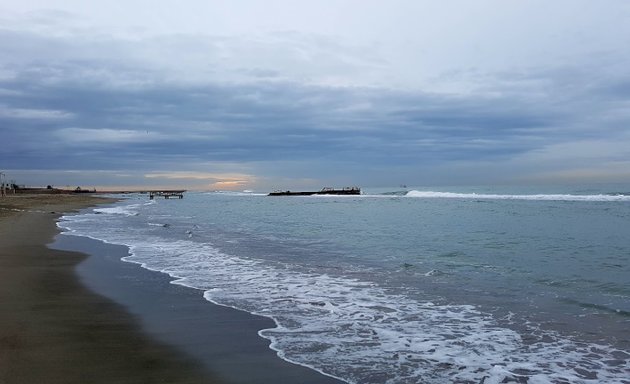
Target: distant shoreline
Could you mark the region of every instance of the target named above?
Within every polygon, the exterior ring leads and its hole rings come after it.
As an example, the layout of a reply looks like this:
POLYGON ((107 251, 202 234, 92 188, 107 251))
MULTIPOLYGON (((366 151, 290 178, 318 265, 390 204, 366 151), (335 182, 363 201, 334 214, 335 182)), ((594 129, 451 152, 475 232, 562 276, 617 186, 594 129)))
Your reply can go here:
POLYGON ((159 188, 152 188, 132 190, 117 189, 115 190, 101 190, 94 188, 83 188, 79 187, 73 188, 54 188, 32 187, 25 187, 7 191, 7 196, 16 195, 57 195, 94 194, 98 195, 109 194, 146 194, 152 192, 187 192, 187 189, 159 188))

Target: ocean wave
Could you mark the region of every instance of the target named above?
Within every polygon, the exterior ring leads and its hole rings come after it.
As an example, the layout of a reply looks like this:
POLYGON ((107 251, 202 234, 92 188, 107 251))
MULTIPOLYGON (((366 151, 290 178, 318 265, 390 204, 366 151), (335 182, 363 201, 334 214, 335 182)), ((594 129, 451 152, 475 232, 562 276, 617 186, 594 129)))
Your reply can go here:
POLYGON ((242 191, 215 191, 205 192, 202 194, 207 195, 211 195, 232 196, 236 196, 240 197, 245 196, 265 196, 268 194, 266 193, 262 193, 246 190, 242 191))
MULTIPOLYGON (((272 263, 226 254, 207 243, 200 243, 186 239, 172 240, 106 228, 101 217, 90 214, 65 217, 63 227, 73 230, 73 235, 83 235, 130 247, 130 255, 123 260, 139 264, 144 268, 168 274, 175 279, 173 283, 202 290, 206 299, 214 303, 271 318, 276 324, 275 328, 261 330, 258 334, 271 341, 271 347, 285 360, 308 367, 350 383, 493 382, 515 381, 588 383, 594 378, 602 382, 621 383, 628 373, 628 354, 606 346, 577 343, 552 333, 546 333, 545 342, 524 342, 518 332, 501 326, 489 315, 470 305, 450 305, 436 304, 430 300, 418 301, 390 291, 374 283, 348 277, 299 272, 289 265, 272 263), (605 360, 618 363, 604 365, 605 360)), ((114 217, 120 214, 120 209, 103 212, 114 217)))
POLYGON ((135 205, 129 205, 127 206, 121 206, 102 208, 95 208, 93 211, 97 214, 110 214, 130 216, 137 216, 139 212, 133 209, 138 207, 135 205))
POLYGON ((439 198, 462 199, 508 200, 522 200, 545 201, 578 201, 609 202, 630 201, 630 195, 622 194, 601 194, 587 195, 565 194, 532 194, 524 195, 514 194, 494 194, 444 192, 411 190, 406 193, 405 197, 422 198, 439 198))
POLYGON ((393 294, 375 284, 347 277, 302 273, 290 270, 290 266, 279 267, 258 261, 225 254, 209 245, 187 241, 167 242, 154 238, 131 245, 131 255, 125 259, 150 269, 166 273, 176 279, 173 283, 204 290, 204 297, 214 303, 235 308, 274 319, 277 327, 259 331, 260 336, 267 338, 280 357, 352 383, 403 383, 457 381, 477 382, 485 377, 488 382, 529 378, 551 382, 561 380, 584 382, 584 371, 610 383, 623 375, 623 368, 602 366, 599 361, 613 359, 616 351, 604 346, 580 345, 551 333, 547 335, 550 342, 540 342, 526 345, 517 332, 497 325, 491 317, 468 305, 438 305, 429 301, 419 302, 398 294, 393 294))
POLYGON ((622 309, 613 307, 606 305, 591 303, 586 301, 569 298, 564 298, 559 301, 566 303, 579 306, 580 307, 590 309, 594 309, 599 311, 606 312, 626 317, 630 317, 630 312, 622 309))

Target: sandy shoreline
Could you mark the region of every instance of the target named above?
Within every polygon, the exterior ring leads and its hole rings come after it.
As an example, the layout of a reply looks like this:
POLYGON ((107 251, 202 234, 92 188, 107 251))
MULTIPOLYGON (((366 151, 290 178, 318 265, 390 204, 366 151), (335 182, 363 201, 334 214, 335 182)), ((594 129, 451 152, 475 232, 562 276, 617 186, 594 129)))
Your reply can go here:
POLYGON ((0 334, 0 383, 148 383, 161 382, 184 383, 218 383, 193 360, 177 352, 172 348, 152 340, 141 332, 135 320, 118 305, 84 288, 78 281, 74 272, 75 265, 87 257, 81 253, 53 250, 46 247, 58 231, 55 222, 61 212, 68 212, 106 201, 90 196, 21 196, 0 198, 0 334))
POLYGON ((203 299, 202 292, 171 284, 169 276, 146 270, 135 264, 122 262, 120 258, 126 255, 126 247, 107 244, 83 237, 60 235, 55 222, 62 214, 113 201, 87 195, 35 195, 0 198, 0 357, 0 384, 45 382, 50 383, 272 383, 330 384, 339 382, 307 368, 291 364, 279 358, 268 347, 268 342, 257 335, 257 330, 273 326, 272 320, 212 304, 203 299))

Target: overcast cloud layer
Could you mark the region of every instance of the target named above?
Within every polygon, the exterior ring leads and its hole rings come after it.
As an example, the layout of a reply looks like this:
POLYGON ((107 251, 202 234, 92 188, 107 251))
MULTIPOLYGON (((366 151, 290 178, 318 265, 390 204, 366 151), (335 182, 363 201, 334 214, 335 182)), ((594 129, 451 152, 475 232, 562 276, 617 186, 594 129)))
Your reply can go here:
POLYGON ((630 4, 622 1, 331 1, 301 2, 289 1, 187 2, 180 6, 168 1, 136 1, 96 5, 81 1, 0 1, 0 171, 20 183, 97 186, 174 185, 199 188, 262 189, 357 185, 368 186, 507 183, 520 182, 629 182, 630 174, 630 4))

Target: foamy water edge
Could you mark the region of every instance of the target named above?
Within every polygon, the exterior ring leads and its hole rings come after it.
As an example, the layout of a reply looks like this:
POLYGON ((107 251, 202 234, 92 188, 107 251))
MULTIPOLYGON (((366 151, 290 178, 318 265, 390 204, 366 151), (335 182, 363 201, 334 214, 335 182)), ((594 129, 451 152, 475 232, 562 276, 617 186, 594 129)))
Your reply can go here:
MULTIPOLYGON (((72 223, 82 220, 79 216, 63 216, 58 224, 72 235, 85 236, 110 243, 125 245, 130 248, 130 256, 124 257, 124 261, 140 264, 143 268, 168 274, 175 279, 173 283, 204 291, 204 297, 213 303, 267 317, 275 322, 276 328, 260 330, 259 335, 271 340, 271 348, 287 361, 311 368, 326 375, 350 382, 401 382, 431 379, 431 369, 440 364, 457 367, 453 373, 433 378, 438 383, 440 379, 459 380, 481 380, 474 371, 481 368, 487 377, 487 382, 499 382, 507 377, 518 377, 518 372, 533 372, 542 370, 543 373, 527 375, 531 383, 565 379, 575 382, 597 382, 577 376, 575 371, 561 366, 543 367, 525 363, 537 355, 544 364, 560 355, 572 357, 567 363, 578 365, 591 350, 579 352, 581 347, 563 339, 556 345, 537 346, 546 349, 537 351, 533 344, 530 351, 518 352, 522 348, 520 336, 513 331, 496 326, 491 318, 479 312, 473 306, 437 306, 431 303, 419 303, 400 296, 393 296, 374 284, 346 278, 323 275, 307 275, 266 265, 260 262, 222 253, 207 244, 201 244, 186 240, 165 242, 157 237, 140 242, 134 239, 108 238, 104 235, 87 234, 72 228, 72 223), (372 381, 359 375, 375 365, 378 370, 389 370, 397 364, 398 372, 406 375, 388 378, 384 381, 372 381), (333 338, 310 354, 302 351, 297 358, 290 353, 295 345, 311 345, 322 341, 322 335, 333 338), (355 376, 342 378, 336 370, 340 364, 355 365, 357 361, 368 361, 367 367, 359 367, 355 376), (449 339, 414 338, 420 329, 426 334, 435 333, 436 328, 454 337, 449 339), (396 313, 402 316, 424 312, 437 314, 436 318, 408 318, 402 323, 390 313, 396 313), (366 355, 361 347, 374 342, 374 335, 381 339, 375 355, 366 355), (333 329, 322 329, 322 313, 328 317, 336 313, 333 329), (341 350, 334 346, 355 338, 354 350, 341 350), (296 326, 290 326, 296 305, 303 312, 296 326), (493 364, 507 355, 519 357, 508 364, 493 364), (485 348, 477 351, 477 360, 470 361, 470 349, 485 348), (207 284, 208 271, 212 271, 212 285, 207 284), (308 334, 318 331, 316 340, 309 339, 308 334), (316 361, 332 349, 325 361, 316 361), (420 360, 426 360, 427 367, 422 371, 420 360), (319 288, 312 296, 308 290, 315 286, 319 288), (286 287, 292 284, 294 290, 287 294, 286 287), (391 308, 393 299, 399 307, 391 308), (350 302, 348 292, 355 293, 350 302), (383 359, 383 352, 392 353, 383 359), (238 291, 246 286, 250 291, 238 291), (457 347, 451 339, 462 344, 457 347), (155 260, 163 255, 160 263, 155 260), (265 299, 272 299, 261 306, 265 299), (181 263, 173 263, 179 257, 181 263), (487 345, 487 339, 495 342, 487 345), (340 356, 349 358, 346 362, 340 356)), ((135 215, 134 204, 126 207, 102 208, 94 210, 102 215, 135 215)), ((621 367, 598 378, 623 383, 615 373, 622 374, 627 371, 627 361, 621 367)), ((582 347, 599 349, 603 354, 602 359, 624 352, 596 345, 582 347)))

